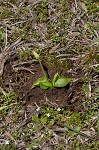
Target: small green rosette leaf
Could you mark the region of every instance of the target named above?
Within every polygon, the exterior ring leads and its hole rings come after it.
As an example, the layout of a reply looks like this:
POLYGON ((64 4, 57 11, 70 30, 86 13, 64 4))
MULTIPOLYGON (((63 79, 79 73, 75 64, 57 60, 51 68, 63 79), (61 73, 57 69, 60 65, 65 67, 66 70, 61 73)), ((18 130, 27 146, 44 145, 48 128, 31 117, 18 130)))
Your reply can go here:
POLYGON ((63 76, 59 76, 55 82, 54 85, 54 87, 65 87, 69 82, 70 84, 71 78, 67 78, 63 76))

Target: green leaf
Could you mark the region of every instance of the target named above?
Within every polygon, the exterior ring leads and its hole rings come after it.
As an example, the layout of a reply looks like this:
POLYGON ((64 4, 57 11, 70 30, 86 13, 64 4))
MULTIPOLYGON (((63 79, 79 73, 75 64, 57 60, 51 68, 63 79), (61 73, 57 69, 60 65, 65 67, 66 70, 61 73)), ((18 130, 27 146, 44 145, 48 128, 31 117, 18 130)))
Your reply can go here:
POLYGON ((40 81, 40 88, 43 89, 47 89, 52 87, 52 84, 48 78, 44 77, 42 77, 40 81))
POLYGON ((47 82, 42 82, 41 81, 42 85, 49 87, 52 87, 52 84, 48 78, 46 81, 47 82))
POLYGON ((69 78, 67 78, 63 76, 59 76, 57 80, 55 81, 54 86, 57 87, 65 87, 69 82, 70 84, 71 79, 69 78))
POLYGON ((32 121, 37 122, 35 123, 39 123, 39 119, 37 115, 33 115, 35 116, 32 116, 32 121))
POLYGON ((77 130, 79 132, 81 129, 81 127, 76 127, 75 130, 77 130))
POLYGON ((51 82, 50 81, 47 77, 44 76, 38 79, 33 83, 32 88, 35 88, 36 86, 40 86, 41 89, 47 89, 53 87, 51 82))
POLYGON ((42 124, 46 124, 48 120, 48 118, 46 117, 42 117, 40 120, 42 124))
POLYGON ((49 88, 49 87, 46 86, 41 83, 40 86, 41 89, 45 90, 49 88))
POLYGON ((41 82, 40 84, 40 88, 44 90, 48 89, 50 87, 43 85, 41 82))
POLYGON ((55 122, 53 118, 52 121, 51 119, 49 123, 51 124, 49 125, 54 125, 55 122))
POLYGON ((52 87, 52 83, 48 80, 45 81, 47 82, 40 82, 40 88, 43 89, 47 89, 52 87))
POLYGON ((89 93, 90 91, 88 87, 88 85, 84 84, 83 86, 83 90, 85 94, 89 93))
POLYGON ((34 133, 35 132, 39 131, 43 129, 43 125, 39 124, 39 125, 36 124, 33 128, 34 133))

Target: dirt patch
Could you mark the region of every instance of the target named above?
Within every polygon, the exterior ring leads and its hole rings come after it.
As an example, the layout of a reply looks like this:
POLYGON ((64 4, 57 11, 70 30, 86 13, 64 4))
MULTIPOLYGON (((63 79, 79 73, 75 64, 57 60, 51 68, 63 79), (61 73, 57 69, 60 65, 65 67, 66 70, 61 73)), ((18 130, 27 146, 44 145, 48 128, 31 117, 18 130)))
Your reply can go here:
MULTIPOLYGON (((83 82, 80 80, 78 80, 69 84, 64 88, 56 88, 45 90, 43 90, 38 87, 34 88, 36 89, 31 89, 31 87, 34 81, 40 77, 42 77, 42 74, 41 69, 38 63, 28 64, 28 63, 23 66, 18 67, 14 68, 12 66, 14 65, 10 62, 7 62, 6 66, 5 64, 4 72, 2 80, 2 87, 9 91, 13 90, 14 91, 19 95, 19 99, 20 101, 24 101, 27 104, 25 105, 37 103, 39 105, 45 105, 43 104, 53 107, 60 107, 60 108, 64 107, 69 109, 73 111, 80 111, 81 109, 81 101, 82 101, 84 96, 82 92, 82 88, 83 82)), ((56 69, 52 67, 49 67, 44 65, 45 70, 49 78, 52 79, 55 73, 56 73, 56 69)), ((73 77, 74 79, 74 73, 72 76, 72 73, 67 73, 64 68, 64 71, 61 70, 59 73, 67 77, 73 77)), ((78 78, 79 74, 79 73, 75 75, 75 78, 78 78)))

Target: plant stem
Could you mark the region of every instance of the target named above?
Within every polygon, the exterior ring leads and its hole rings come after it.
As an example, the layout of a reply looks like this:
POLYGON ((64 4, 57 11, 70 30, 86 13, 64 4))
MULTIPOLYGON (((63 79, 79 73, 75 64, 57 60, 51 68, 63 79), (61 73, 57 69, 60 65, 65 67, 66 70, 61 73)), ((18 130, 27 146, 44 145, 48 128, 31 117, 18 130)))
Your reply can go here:
POLYGON ((47 76, 45 72, 40 59, 38 59, 40 66, 44 75, 44 77, 48 78, 47 77, 47 76))

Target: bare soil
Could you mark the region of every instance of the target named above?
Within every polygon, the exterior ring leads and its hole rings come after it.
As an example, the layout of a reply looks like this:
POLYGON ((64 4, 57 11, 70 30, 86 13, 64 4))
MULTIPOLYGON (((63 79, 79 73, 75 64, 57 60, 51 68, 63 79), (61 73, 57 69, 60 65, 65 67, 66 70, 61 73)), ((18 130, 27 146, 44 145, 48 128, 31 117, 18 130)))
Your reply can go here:
MULTIPOLYGON (((34 88, 36 89, 31 89, 31 87, 34 81, 40 77, 43 77, 42 72, 38 62, 36 62, 32 64, 26 63, 26 64, 22 66, 20 64, 15 70, 15 67, 12 67, 18 62, 14 60, 15 61, 10 61, 5 64, 4 73, 2 79, 2 87, 9 90, 15 91, 19 97, 19 101, 24 101, 25 105, 30 105, 28 104, 34 105, 34 103, 36 103, 40 105, 47 105, 53 107, 58 107, 62 108, 63 107, 67 109, 67 108, 73 111, 79 111, 82 109, 81 102, 83 101, 84 95, 82 92, 82 88, 83 82, 81 78, 80 80, 80 75, 82 78, 82 74, 81 70, 77 72, 74 74, 70 72, 67 72, 67 70, 60 70, 60 74, 65 76, 68 77, 72 77, 74 80, 64 88, 56 88, 45 90, 43 90, 38 87, 34 88), (25 69, 28 68, 30 69, 25 69)), ((57 68, 48 66, 44 64, 44 67, 47 74, 51 80, 56 72, 57 68)))

